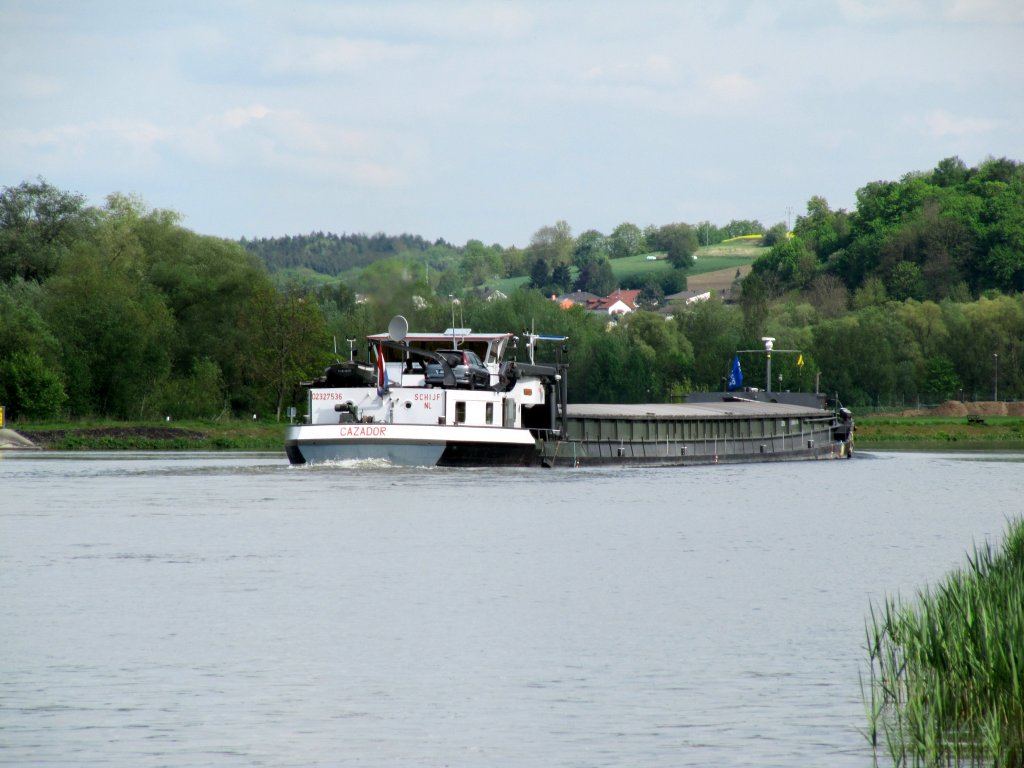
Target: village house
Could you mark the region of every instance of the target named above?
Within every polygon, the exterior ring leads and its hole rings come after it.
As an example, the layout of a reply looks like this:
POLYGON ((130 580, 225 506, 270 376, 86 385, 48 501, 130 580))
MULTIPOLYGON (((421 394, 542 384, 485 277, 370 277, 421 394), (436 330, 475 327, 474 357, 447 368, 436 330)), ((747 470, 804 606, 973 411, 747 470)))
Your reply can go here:
POLYGON ((552 300, 559 304, 562 309, 567 309, 576 305, 589 306, 590 302, 598 300, 600 298, 594 294, 582 290, 558 296, 552 296, 552 300))
POLYGON ((636 310, 639 297, 641 290, 626 290, 618 289, 605 297, 595 299, 592 303, 588 303, 588 310, 600 314, 606 314, 611 316, 627 314, 636 310))

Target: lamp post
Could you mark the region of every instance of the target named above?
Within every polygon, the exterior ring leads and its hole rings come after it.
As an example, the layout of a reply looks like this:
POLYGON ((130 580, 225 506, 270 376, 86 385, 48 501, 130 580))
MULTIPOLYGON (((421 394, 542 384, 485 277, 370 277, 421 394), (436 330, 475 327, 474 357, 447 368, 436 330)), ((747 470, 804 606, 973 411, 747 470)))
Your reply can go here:
POLYGON ((769 394, 771 391, 771 354, 775 339, 774 337, 762 337, 766 353, 766 390, 769 394))
POLYGON ((993 353, 994 365, 993 395, 993 400, 998 403, 998 353, 993 353))

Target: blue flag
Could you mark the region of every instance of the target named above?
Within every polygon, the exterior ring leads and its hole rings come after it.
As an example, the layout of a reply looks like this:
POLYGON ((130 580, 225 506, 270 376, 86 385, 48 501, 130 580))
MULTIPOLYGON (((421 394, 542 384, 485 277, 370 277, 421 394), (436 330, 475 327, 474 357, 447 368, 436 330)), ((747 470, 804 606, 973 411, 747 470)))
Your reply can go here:
POLYGON ((738 356, 738 353, 734 358, 728 381, 727 390, 732 391, 736 390, 742 387, 743 383, 743 377, 738 356))

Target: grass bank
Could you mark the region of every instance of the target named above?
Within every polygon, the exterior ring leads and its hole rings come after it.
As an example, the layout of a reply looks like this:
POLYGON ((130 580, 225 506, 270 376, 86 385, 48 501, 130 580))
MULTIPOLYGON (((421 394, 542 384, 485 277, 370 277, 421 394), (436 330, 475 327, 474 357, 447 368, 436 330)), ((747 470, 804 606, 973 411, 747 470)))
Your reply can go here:
MULTIPOLYGON (((120 422, 95 420, 67 422, 22 422, 7 425, 40 447, 53 450, 187 450, 282 451, 285 422, 237 420, 158 422, 120 422)), ((1004 416, 972 417, 868 415, 855 415, 858 424, 854 442, 858 449, 962 450, 1024 450, 1024 417, 1004 416)))
POLYGON ((855 413, 856 425, 855 444, 858 449, 911 449, 920 450, 939 449, 1024 450, 1024 418, 1013 416, 994 416, 978 417, 956 416, 859 416, 855 413))
POLYGON ((991 766, 1011 768, 1024 764, 1024 535, 1024 519, 1012 520, 1002 550, 976 546, 966 569, 952 573, 936 590, 923 590, 912 605, 891 598, 878 611, 873 608, 867 630, 871 682, 865 694, 869 738, 876 751, 886 750, 895 766, 991 766))
POLYGON ((41 448, 52 450, 159 450, 184 451, 283 451, 283 435, 286 423, 239 420, 197 421, 174 422, 129 422, 89 421, 9 424, 9 426, 41 448))

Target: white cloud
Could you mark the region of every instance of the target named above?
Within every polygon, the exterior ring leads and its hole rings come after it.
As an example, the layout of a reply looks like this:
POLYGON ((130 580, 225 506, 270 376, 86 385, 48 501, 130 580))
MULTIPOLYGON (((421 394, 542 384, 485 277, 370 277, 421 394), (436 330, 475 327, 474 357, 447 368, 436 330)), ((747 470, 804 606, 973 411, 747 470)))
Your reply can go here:
POLYGON ((271 110, 267 107, 263 105, 254 105, 246 107, 242 107, 230 109, 223 113, 221 118, 225 126, 232 129, 239 129, 252 122, 264 119, 271 114, 271 110))
POLYGON ((423 48, 418 45, 396 44, 378 40, 347 39, 340 37, 331 38, 293 37, 276 46, 267 62, 267 69, 273 73, 297 73, 323 75, 339 73, 360 73, 383 65, 396 64, 408 64, 421 55, 423 48))
POLYGON ((272 109, 262 104, 229 109, 175 130, 171 139, 176 152, 198 162, 249 173, 281 172, 294 174, 298 178, 308 175, 346 185, 392 186, 401 185, 417 174, 422 164, 422 151, 413 137, 392 129, 370 130, 348 128, 323 121, 302 111, 293 109, 272 109))
POLYGON ((998 127, 998 122, 984 118, 970 117, 958 117, 941 110, 937 110, 932 112, 925 117, 925 124, 932 135, 939 138, 951 136, 958 137, 990 133, 998 127))
MULTIPOLYGON (((317 24, 299 26, 319 34, 346 36, 362 39, 417 39, 431 44, 440 43, 460 46, 487 44, 495 40, 517 40, 538 33, 538 14, 529 2, 468 2, 457 0, 436 0, 432 3, 390 1, 385 3, 335 3, 315 6, 317 24)), ((543 7, 542 15, 550 12, 550 7, 543 7)))
POLYGON ((24 150, 41 149, 53 150, 68 155, 83 155, 94 149, 109 146, 115 152, 150 152, 158 144, 168 138, 168 132, 156 124, 142 120, 106 120, 83 123, 59 125, 40 130, 19 130, 10 133, 13 145, 24 150))
POLYGON ((1024 6, 1016 0, 953 0, 947 14, 948 18, 957 21, 991 23, 1024 24, 1024 6))
POLYGON ((894 20, 926 20, 934 16, 934 3, 930 3, 923 0, 839 0, 838 7, 844 19, 857 24, 870 24, 894 20))
POLYGON ((706 88, 709 94, 721 103, 735 106, 747 104, 752 106, 751 102, 758 92, 755 83, 749 78, 739 73, 723 73, 711 76, 706 82, 706 88))
POLYGON ((10 76, 10 89, 13 96, 34 100, 42 100, 56 98, 66 91, 64 82, 60 77, 30 74, 22 77, 10 76))

